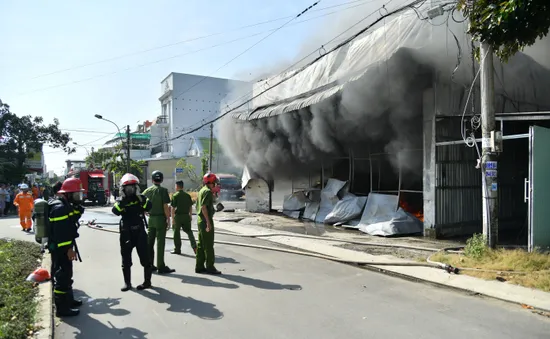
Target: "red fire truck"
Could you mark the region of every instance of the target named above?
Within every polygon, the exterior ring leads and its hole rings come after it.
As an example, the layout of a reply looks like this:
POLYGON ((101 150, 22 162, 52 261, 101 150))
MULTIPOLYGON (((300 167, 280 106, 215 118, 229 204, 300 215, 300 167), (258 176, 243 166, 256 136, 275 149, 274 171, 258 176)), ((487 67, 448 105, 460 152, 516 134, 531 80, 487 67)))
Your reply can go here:
POLYGON ((83 169, 73 169, 67 174, 67 178, 75 177, 80 179, 82 183, 84 191, 83 194, 85 201, 89 201, 96 205, 104 205, 108 204, 111 192, 110 189, 112 187, 112 177, 108 172, 101 169, 83 169))

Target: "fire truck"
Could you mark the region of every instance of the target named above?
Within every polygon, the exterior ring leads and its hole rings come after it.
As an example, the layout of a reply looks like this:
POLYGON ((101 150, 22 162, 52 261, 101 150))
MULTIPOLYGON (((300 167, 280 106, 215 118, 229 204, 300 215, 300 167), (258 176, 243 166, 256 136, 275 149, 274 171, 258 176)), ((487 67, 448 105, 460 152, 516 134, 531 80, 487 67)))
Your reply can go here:
POLYGON ((110 188, 113 187, 112 182, 112 177, 109 172, 99 168, 91 169, 80 168, 78 169, 73 169, 67 174, 66 178, 79 178, 82 183, 84 191, 83 193, 84 201, 90 201, 94 205, 107 205, 109 201, 110 193, 111 195, 110 188))

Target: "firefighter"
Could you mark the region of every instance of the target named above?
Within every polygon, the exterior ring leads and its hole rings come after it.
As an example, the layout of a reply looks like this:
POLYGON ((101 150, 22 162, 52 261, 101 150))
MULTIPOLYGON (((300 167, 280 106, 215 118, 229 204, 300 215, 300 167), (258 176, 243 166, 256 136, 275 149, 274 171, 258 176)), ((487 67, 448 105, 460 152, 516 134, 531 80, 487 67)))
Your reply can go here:
POLYGON ((23 231, 31 233, 32 225, 32 211, 34 207, 34 201, 33 197, 29 192, 29 188, 27 184, 21 184, 20 188, 21 192, 17 194, 14 200, 14 205, 18 208, 18 212, 20 220, 20 224, 23 231))
POLYGON ((79 314, 79 310, 74 308, 81 306, 82 302, 74 299, 73 288, 73 262, 78 258, 80 259, 75 240, 79 237, 78 230, 79 224, 79 220, 85 210, 81 205, 83 201, 83 190, 81 181, 77 178, 69 178, 64 181, 59 190, 55 198, 50 200, 49 205, 49 234, 48 243, 50 252, 52 255, 52 270, 54 289, 54 299, 56 307, 56 315, 62 317, 67 316, 75 316, 79 314))
POLYGON ((182 229, 187 235, 194 253, 196 254, 196 241, 193 233, 191 229, 192 209, 193 202, 191 196, 182 189, 184 189, 184 185, 183 181, 176 181, 176 193, 174 193, 171 200, 173 233, 174 249, 171 253, 174 254, 181 254, 181 240, 180 229, 182 229))
POLYGON ((196 264, 195 273, 220 274, 222 273, 214 267, 215 252, 214 254, 214 224, 213 220, 214 210, 214 195, 219 191, 218 180, 217 176, 213 173, 207 173, 203 178, 203 188, 199 191, 197 201, 197 214, 199 235, 198 236, 198 246, 196 256, 196 264))
POLYGON ((120 241, 122 260, 122 266, 124 281, 124 285, 120 290, 124 292, 132 289, 131 280, 132 252, 135 246, 141 263, 144 269, 144 280, 143 284, 137 286, 138 290, 146 289, 151 287, 152 265, 148 252, 148 244, 146 226, 144 213, 150 210, 152 206, 151 202, 144 196, 140 194, 139 187, 139 179, 133 174, 127 173, 121 178, 120 185, 120 197, 113 206, 112 211, 116 216, 122 216, 119 226, 120 232, 120 241))
POLYGON ((163 173, 159 171, 154 171, 152 174, 153 185, 146 189, 142 194, 148 198, 152 205, 151 209, 149 212, 148 243, 149 253, 151 259, 151 263, 154 263, 154 256, 155 252, 154 248, 156 239, 157 242, 156 246, 157 254, 157 266, 153 266, 153 270, 161 274, 166 274, 175 272, 176 271, 165 265, 164 258, 166 232, 170 224, 170 198, 167 189, 159 185, 163 182, 163 173))

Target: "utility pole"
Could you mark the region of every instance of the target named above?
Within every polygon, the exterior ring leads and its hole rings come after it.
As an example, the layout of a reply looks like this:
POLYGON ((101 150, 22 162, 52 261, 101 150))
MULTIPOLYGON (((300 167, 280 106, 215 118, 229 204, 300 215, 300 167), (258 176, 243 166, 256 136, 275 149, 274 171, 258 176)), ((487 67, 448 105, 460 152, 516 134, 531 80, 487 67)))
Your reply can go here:
POLYGON ((209 171, 212 172, 213 158, 213 136, 213 123, 211 123, 210 126, 210 134, 209 153, 209 171))
POLYGON ((497 159, 497 155, 495 147, 498 138, 495 129, 496 125, 495 120, 494 82, 493 51, 492 47, 487 42, 481 42, 480 51, 481 63, 480 67, 481 113, 482 143, 482 152, 481 165, 482 173, 483 235, 486 237, 488 246, 494 248, 498 242, 498 183, 497 176, 498 172, 497 159))
POLYGON ((130 162, 130 158, 131 148, 130 144, 131 142, 130 127, 128 124, 126 129, 127 145, 127 173, 130 173, 130 167, 131 169, 130 162))

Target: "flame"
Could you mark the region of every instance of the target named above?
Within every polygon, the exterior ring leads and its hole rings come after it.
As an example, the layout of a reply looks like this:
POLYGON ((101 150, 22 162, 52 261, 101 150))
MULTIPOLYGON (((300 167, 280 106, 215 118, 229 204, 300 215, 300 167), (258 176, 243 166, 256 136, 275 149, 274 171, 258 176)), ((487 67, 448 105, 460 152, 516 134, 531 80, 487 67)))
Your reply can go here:
POLYGON ((407 212, 413 215, 421 221, 424 222, 424 216, 422 211, 420 210, 416 210, 405 201, 403 200, 401 200, 399 204, 400 207, 407 212))

